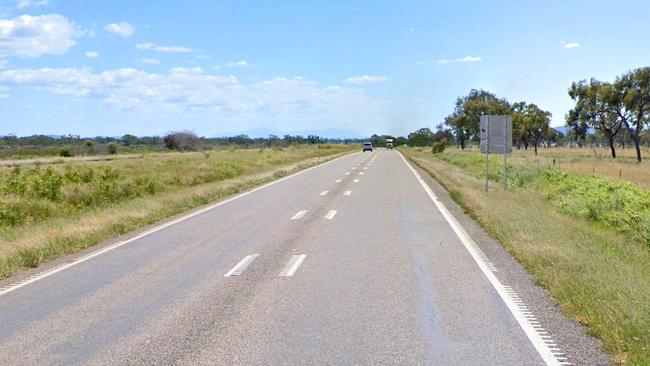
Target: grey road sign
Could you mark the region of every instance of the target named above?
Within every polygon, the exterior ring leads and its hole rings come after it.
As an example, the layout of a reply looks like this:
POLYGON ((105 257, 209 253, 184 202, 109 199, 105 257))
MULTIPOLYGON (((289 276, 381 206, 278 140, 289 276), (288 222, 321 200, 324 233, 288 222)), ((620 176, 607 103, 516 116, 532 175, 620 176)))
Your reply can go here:
POLYGON ((480 145, 481 153, 500 154, 508 154, 512 152, 512 118, 508 115, 482 115, 480 118, 480 145))

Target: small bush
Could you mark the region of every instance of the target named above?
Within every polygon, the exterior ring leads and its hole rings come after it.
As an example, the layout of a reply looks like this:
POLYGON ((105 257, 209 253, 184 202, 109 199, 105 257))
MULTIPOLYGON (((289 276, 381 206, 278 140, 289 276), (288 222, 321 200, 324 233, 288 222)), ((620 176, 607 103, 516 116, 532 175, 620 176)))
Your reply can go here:
POLYGON ((71 157, 74 155, 71 149, 66 147, 67 148, 61 148, 59 152, 59 156, 64 157, 71 157))
POLYGON ((441 140, 433 143, 432 148, 432 153, 435 154, 439 154, 444 152, 447 146, 447 141, 445 140, 441 140))
POLYGON ((107 144, 107 148, 108 154, 113 155, 117 154, 118 152, 118 144, 115 142, 111 142, 107 144))

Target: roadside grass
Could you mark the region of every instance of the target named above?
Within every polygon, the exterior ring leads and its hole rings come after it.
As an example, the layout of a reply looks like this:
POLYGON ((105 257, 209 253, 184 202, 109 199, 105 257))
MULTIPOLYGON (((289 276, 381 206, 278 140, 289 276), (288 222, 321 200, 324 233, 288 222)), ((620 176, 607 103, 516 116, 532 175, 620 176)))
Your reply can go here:
MULTIPOLYGON (((568 172, 588 174, 597 174, 602 176, 631 182, 643 188, 650 188, 650 160, 644 160, 640 164, 636 162, 636 157, 634 148, 617 149, 617 159, 611 158, 609 149, 588 147, 580 148, 558 147, 554 148, 539 148, 537 157, 531 150, 513 150, 513 154, 508 157, 509 161, 517 162, 546 167, 552 167, 568 172)), ((650 158, 650 149, 643 147, 642 152, 644 158, 650 158)), ((453 148, 445 151, 452 152, 458 152, 462 150, 453 148)), ((479 151, 474 148, 474 152, 479 151)))
MULTIPOLYGON (((413 149, 401 149, 411 160, 424 169, 449 190, 452 197, 492 235, 499 240, 526 268, 540 285, 544 286, 560 305, 567 316, 586 325, 592 334, 601 338, 605 348, 619 364, 650 365, 650 252, 644 234, 616 226, 636 220, 624 218, 625 214, 647 209, 646 199, 649 193, 630 183, 595 176, 565 172, 520 161, 509 165, 508 170, 512 178, 506 191, 496 181, 500 178, 499 159, 494 159, 492 169, 495 173, 489 194, 484 192, 484 159, 476 152, 462 152, 452 151, 434 155, 429 150, 413 149), (592 216, 582 209, 590 205, 599 210, 611 210, 622 216, 610 221, 608 217, 592 216)), ((649 224, 641 222, 637 229, 644 232, 649 224)))
POLYGON ((36 267, 45 261, 92 246, 112 237, 117 236, 195 207, 213 202, 228 196, 320 163, 350 151, 352 147, 343 145, 323 146, 301 146, 273 149, 237 149, 199 153, 178 153, 147 157, 137 160, 121 160, 106 162, 77 162, 73 164, 0 169, 0 279, 5 278, 24 268, 36 267))

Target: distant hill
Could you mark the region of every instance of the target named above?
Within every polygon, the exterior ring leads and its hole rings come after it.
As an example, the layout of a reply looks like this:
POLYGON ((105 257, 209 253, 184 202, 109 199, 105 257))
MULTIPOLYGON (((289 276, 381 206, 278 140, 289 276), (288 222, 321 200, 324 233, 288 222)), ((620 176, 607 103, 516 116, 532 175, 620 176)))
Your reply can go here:
POLYGON ((280 137, 287 135, 299 135, 305 137, 310 135, 314 135, 325 138, 355 138, 353 139, 368 137, 350 130, 334 129, 312 130, 288 131, 284 131, 261 128, 259 129, 254 129, 243 131, 240 133, 235 133, 227 134, 230 136, 243 134, 253 138, 265 138, 271 135, 276 135, 280 137))

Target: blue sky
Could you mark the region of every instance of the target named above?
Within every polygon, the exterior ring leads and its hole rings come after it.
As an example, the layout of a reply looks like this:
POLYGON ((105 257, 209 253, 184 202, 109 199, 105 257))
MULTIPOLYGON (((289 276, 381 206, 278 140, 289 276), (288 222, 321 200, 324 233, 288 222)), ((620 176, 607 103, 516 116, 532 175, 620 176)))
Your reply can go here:
POLYGON ((187 128, 207 137, 262 129, 283 132, 338 130, 361 135, 376 133, 405 134, 421 127, 434 127, 452 111, 455 99, 473 88, 485 88, 513 101, 527 100, 553 112, 553 125, 561 125, 572 103, 566 92, 571 82, 592 77, 609 80, 630 69, 650 65, 649 26, 650 2, 641 0, 507 1, 238 1, 0 0, 0 134, 79 134, 83 136, 132 134, 153 135, 187 128))

